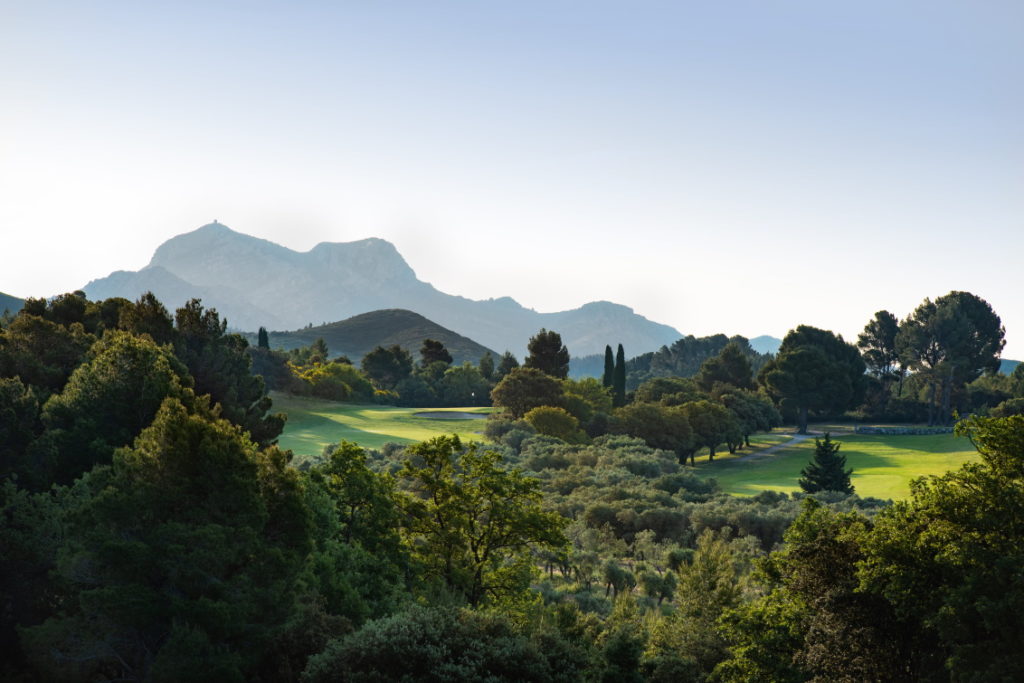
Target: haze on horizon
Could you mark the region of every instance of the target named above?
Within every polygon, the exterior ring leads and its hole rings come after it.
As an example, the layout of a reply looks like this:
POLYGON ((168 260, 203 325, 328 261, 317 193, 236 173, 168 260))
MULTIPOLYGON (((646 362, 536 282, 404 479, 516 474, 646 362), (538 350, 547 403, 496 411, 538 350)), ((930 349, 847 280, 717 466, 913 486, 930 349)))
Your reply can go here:
POLYGON ((593 300, 613 300, 683 332, 779 336, 800 322, 833 329, 852 341, 875 311, 884 308, 903 318, 926 297, 967 289, 990 302, 1007 328, 1006 358, 1024 357, 1024 314, 1019 257, 1024 241, 1024 5, 1013 2, 714 3, 622 2, 559 3, 273 2, 77 3, 0 3, 0 220, 4 258, 0 292, 43 297, 75 289, 116 269, 141 269, 161 242, 216 219, 232 228, 303 252, 319 242, 381 237, 393 242, 419 276, 443 291, 476 299, 507 296, 540 311, 565 310, 593 300))

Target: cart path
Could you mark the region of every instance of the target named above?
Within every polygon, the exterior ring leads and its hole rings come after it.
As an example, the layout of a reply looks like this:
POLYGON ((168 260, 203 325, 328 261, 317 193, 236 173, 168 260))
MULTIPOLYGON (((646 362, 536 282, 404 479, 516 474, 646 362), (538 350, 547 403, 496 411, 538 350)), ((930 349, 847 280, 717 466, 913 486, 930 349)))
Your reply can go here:
POLYGON ((790 440, 777 444, 772 445, 757 451, 749 453, 741 457, 734 460, 734 462, 739 462, 749 460, 749 459, 771 455, 782 449, 794 446, 814 436, 820 436, 824 432, 809 432, 806 434, 793 434, 790 440))

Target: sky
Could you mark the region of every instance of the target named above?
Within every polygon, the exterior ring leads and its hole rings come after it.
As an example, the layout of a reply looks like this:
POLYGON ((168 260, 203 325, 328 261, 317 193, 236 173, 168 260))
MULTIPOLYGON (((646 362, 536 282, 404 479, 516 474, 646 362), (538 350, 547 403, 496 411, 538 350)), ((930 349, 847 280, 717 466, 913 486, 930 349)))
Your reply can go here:
POLYGON ((674 1, 339 1, 0 2, 0 291, 18 296, 52 296, 118 270, 142 268, 163 241, 212 221, 304 252, 318 243, 380 237, 393 242, 419 276, 443 291, 476 299, 507 296, 544 313, 609 299, 688 334, 782 335, 800 323, 831 329, 852 341, 877 309, 906 317, 923 299, 968 290, 989 301, 1007 328, 1006 358, 1024 358, 1024 278, 1020 266, 1024 227, 1024 2, 982 0, 910 2, 674 1))

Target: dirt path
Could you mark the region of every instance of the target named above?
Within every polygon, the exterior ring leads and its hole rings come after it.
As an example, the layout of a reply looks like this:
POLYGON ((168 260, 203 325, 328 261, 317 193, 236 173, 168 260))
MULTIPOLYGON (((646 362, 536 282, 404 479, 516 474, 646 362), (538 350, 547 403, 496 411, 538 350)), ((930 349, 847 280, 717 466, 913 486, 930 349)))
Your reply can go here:
POLYGON ((823 432, 810 432, 806 434, 794 434, 790 440, 764 448, 760 450, 747 454, 735 460, 737 462, 770 455, 782 449, 794 446, 814 436, 820 436, 823 432))

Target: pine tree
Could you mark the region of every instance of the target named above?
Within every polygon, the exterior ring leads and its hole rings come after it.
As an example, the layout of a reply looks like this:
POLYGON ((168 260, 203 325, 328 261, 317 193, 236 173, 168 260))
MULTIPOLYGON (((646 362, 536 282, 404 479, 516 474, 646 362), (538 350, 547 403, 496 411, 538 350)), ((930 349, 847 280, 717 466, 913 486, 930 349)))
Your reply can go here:
POLYGON ((800 479, 798 483, 805 492, 810 493, 821 491, 836 491, 849 494, 854 493, 854 488, 850 481, 852 469, 845 469, 846 463, 846 457, 838 454, 841 444, 830 441, 830 434, 826 432, 823 439, 815 439, 816 444, 814 457, 808 465, 802 470, 800 479))
POLYGON ((269 349, 269 339, 267 331, 265 327, 260 327, 258 331, 258 348, 269 349))
POLYGON ((614 357, 610 345, 606 345, 604 364, 604 371, 602 383, 604 387, 612 387, 614 383, 614 357))
POLYGON ((624 349, 621 343, 618 346, 613 376, 613 404, 618 407, 626 404, 625 396, 626 374, 625 366, 624 349))

